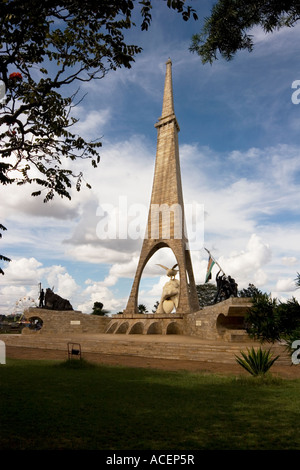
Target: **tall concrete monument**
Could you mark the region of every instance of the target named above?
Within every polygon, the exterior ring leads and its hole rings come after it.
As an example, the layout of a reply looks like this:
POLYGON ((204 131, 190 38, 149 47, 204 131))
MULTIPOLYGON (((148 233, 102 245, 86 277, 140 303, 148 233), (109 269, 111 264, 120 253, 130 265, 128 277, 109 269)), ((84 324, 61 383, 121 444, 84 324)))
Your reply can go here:
POLYGON ((189 314, 199 310, 199 305, 194 278, 191 259, 186 232, 185 223, 184 207, 179 156, 178 133, 180 129, 175 115, 174 108, 172 77, 172 63, 170 59, 166 62, 166 70, 162 110, 162 114, 155 126, 157 130, 157 147, 155 168, 150 206, 149 210, 147 227, 136 272, 127 306, 123 314, 138 314, 138 290, 143 271, 150 258, 161 248, 168 247, 173 251, 177 264, 179 280, 173 276, 164 288, 166 292, 173 289, 170 295, 163 294, 157 313, 168 314, 172 309, 171 300, 178 314, 189 314))

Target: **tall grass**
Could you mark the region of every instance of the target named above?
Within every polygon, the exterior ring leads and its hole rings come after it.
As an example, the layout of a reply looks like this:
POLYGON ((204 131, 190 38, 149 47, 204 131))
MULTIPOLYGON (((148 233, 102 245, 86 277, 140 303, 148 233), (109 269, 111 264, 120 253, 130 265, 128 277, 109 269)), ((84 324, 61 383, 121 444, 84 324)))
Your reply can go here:
POLYGON ((93 450, 157 450, 161 449, 182 450, 281 449, 300 449, 300 436, 297 432, 299 419, 299 380, 266 379, 258 380, 253 377, 240 378, 199 373, 173 372, 94 365, 82 362, 57 362, 8 360, 6 365, 0 366, 0 449, 44 449, 57 450, 70 449, 93 450))

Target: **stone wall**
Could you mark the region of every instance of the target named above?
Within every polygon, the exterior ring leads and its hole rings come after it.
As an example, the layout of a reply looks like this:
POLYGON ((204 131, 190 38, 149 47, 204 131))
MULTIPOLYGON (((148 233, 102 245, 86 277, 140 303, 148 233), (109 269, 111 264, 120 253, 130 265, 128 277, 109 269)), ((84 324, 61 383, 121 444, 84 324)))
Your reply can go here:
POLYGON ((124 334, 161 335, 172 334, 194 336, 204 340, 243 341, 249 339, 245 331, 244 318, 247 310, 251 305, 251 299, 245 298, 230 298, 230 299, 202 309, 197 312, 185 315, 173 314, 168 315, 154 314, 139 314, 115 315, 111 317, 90 315, 75 311, 59 311, 37 308, 31 308, 26 316, 27 319, 38 318, 42 321, 42 329, 34 331, 28 328, 23 329, 23 334, 63 334, 67 333, 112 334, 124 334))
POLYGON ((111 321, 109 317, 84 314, 78 311, 59 311, 40 308, 30 308, 25 318, 30 321, 30 318, 39 318, 42 322, 42 327, 38 330, 33 330, 26 328, 22 329, 22 334, 30 334, 35 333, 44 334, 79 333, 104 333, 107 325, 111 321))
POLYGON ((206 307, 195 313, 190 314, 185 317, 185 323, 184 334, 187 334, 208 340, 219 340, 231 341, 248 339, 245 329, 244 318, 248 309, 252 304, 251 299, 247 298, 230 298, 222 302, 206 307))

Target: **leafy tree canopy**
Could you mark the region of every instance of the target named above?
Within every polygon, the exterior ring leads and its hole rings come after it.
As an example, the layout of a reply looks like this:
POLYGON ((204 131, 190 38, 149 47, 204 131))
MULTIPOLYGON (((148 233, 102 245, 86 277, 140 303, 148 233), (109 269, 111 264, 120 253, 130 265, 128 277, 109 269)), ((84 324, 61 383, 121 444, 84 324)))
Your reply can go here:
POLYGON ((200 307, 204 307, 206 306, 213 305, 214 304, 217 293, 217 288, 215 284, 209 283, 203 283, 205 284, 200 284, 196 286, 197 293, 200 307))
POLYGON ((263 294, 254 284, 250 283, 249 283, 248 287, 243 289, 238 292, 238 296, 241 297, 246 297, 251 298, 256 297, 263 294))
POLYGON ((103 316, 107 313, 110 311, 103 309, 103 303, 101 302, 94 302, 91 315, 94 315, 103 316))
MULTIPOLYGON (((11 259, 5 256, 0 254, 0 260, 7 262, 10 262, 11 260, 11 259)), ((0 226, 0 230, 4 231, 7 230, 6 227, 4 227, 1 223, 0 226)), ((4 275, 4 272, 2 268, 0 266, 0 274, 4 275)), ((0 238, 2 238, 2 235, 0 231, 0 238)))
MULTIPOLYGON (((102 78, 110 71, 122 67, 130 68, 135 57, 142 49, 137 45, 127 43, 125 36, 126 31, 135 26, 133 16, 140 18, 140 27, 142 31, 148 29, 151 23, 151 10, 156 3, 150 0, 83 0, 26 0, 0 0, 0 78, 6 89, 6 100, 0 100, 0 183, 5 185, 13 183, 19 184, 36 183, 39 190, 33 192, 34 197, 45 191, 44 202, 51 199, 57 194, 70 199, 70 189, 75 181, 76 189, 80 190, 83 180, 83 174, 74 172, 69 162, 79 158, 89 159, 94 167, 99 164, 101 141, 88 141, 71 131, 72 126, 76 121, 71 115, 72 107, 76 105, 76 92, 70 95, 70 85, 102 78)), ((192 17, 197 18, 195 11, 185 0, 165 0, 166 6, 180 13, 185 21, 192 17)))
POLYGON ((141 314, 148 313, 147 307, 143 304, 139 304, 138 307, 138 312, 141 314))
POLYGON ((265 293, 264 294, 260 294, 253 298, 253 305, 249 309, 245 317, 246 329, 250 337, 262 341, 273 342, 285 339, 297 332, 299 336, 300 328, 300 306, 298 301, 294 297, 286 302, 281 302, 265 293))
POLYGON ((231 60, 238 50, 245 50, 252 51, 254 46, 251 30, 254 26, 260 26, 267 34, 283 27, 293 27, 300 17, 300 3, 296 0, 285 0, 281 1, 275 0, 218 0, 212 9, 210 17, 206 18, 204 25, 200 34, 194 35, 191 47, 191 51, 198 53, 201 58, 203 63, 211 63, 217 59, 219 54, 227 60, 231 60))

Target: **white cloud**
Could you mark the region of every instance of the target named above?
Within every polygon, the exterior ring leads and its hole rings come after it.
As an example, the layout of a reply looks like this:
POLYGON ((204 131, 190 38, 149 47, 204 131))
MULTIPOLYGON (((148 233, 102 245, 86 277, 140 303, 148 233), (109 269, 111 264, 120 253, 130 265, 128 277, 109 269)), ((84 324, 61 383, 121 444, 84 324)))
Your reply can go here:
POLYGON ((110 290, 100 282, 89 281, 88 286, 82 293, 82 296, 85 300, 81 303, 78 304, 78 309, 84 313, 91 313, 94 302, 101 302, 104 309, 109 311, 112 313, 123 310, 125 306, 126 299, 116 299, 112 291, 110 290))
POLYGON ((147 214, 154 168, 155 154, 151 152, 146 140, 139 136, 134 136, 126 141, 107 145, 103 151, 100 167, 96 170, 87 169, 87 179, 92 185, 92 190, 90 194, 90 198, 83 202, 80 207, 76 225, 69 236, 64 241, 66 253, 79 261, 86 261, 94 263, 101 263, 121 261, 127 262, 135 251, 139 249, 144 233, 146 221, 145 217, 138 218, 138 214, 133 213, 133 209, 140 209, 145 208, 147 214), (109 206, 115 213, 110 215, 118 222, 121 216, 127 218, 129 223, 136 221, 136 230, 140 230, 141 235, 138 240, 134 240, 119 238, 119 230, 110 239, 106 240, 101 236, 100 224, 102 220, 101 206, 106 211, 109 206))
POLYGON ((61 296, 61 297, 69 299, 73 297, 78 291, 79 287, 76 282, 70 274, 66 272, 66 268, 58 265, 57 266, 53 266, 44 269, 44 275, 47 280, 49 288, 53 288, 54 292, 61 296))
POLYGON ((228 256, 221 256, 219 259, 219 263, 224 270, 226 274, 235 277, 240 287, 246 287, 249 283, 253 282, 259 287, 265 284, 267 280, 266 274, 262 268, 266 266, 271 261, 272 253, 268 244, 263 242, 256 234, 252 234, 247 244, 246 249, 240 252, 233 253, 228 256))
POLYGON ((161 296, 163 289, 163 288, 167 281, 165 276, 161 276, 163 277, 160 277, 158 282, 154 284, 150 290, 149 289, 148 295, 158 299, 159 300, 161 296))
POLYGON ((33 298, 36 302, 38 298, 38 289, 28 289, 27 287, 18 285, 8 285, 1 288, 0 291, 0 305, 2 314, 8 314, 23 313, 19 311, 19 304, 21 307, 24 303, 27 307, 27 302, 23 302, 22 299, 33 298))
POLYGON ((259 149, 252 148, 244 152, 237 151, 226 154, 217 154, 195 146, 189 147, 185 146, 185 155, 189 154, 189 163, 185 167, 186 159, 183 163, 183 181, 189 181, 188 185, 184 186, 185 201, 195 199, 204 203, 205 217, 205 243, 211 246, 215 245, 221 255, 234 247, 241 250, 251 233, 256 233, 269 243, 274 253, 285 256, 291 251, 299 249, 296 239, 298 231, 299 207, 299 194, 297 182, 297 177, 300 167, 298 155, 300 149, 292 146, 282 145, 273 148, 259 149), (227 165, 232 171, 226 173, 224 179, 222 175, 227 165), (282 226, 282 217, 287 222, 282 226), (281 171, 280 162, 283 162, 281 171))
POLYGON ((290 44, 294 42, 295 38, 299 33, 300 29, 300 25, 295 23, 295 26, 291 28, 286 27, 275 30, 271 33, 266 33, 260 26, 256 26, 251 29, 250 33, 253 37, 254 44, 258 50, 257 53, 261 54, 268 55, 273 51, 277 54, 281 52, 286 54, 286 47, 290 44))
POLYGON ((116 284, 119 278, 132 278, 134 277, 138 262, 138 257, 133 257, 126 263, 117 263, 113 264, 109 271, 109 272, 108 276, 104 279, 103 284, 107 286, 116 284))
POLYGON ((0 291, 0 307, 1 313, 9 314, 15 312, 16 304, 20 299, 31 298, 38 302, 39 284, 41 279, 42 263, 34 258, 23 258, 12 260, 5 269, 5 274, 1 280, 0 291))
POLYGON ((39 280, 39 271, 42 265, 42 263, 32 257, 33 258, 22 258, 11 261, 7 266, 5 270, 5 278, 4 280, 5 284, 13 283, 15 285, 21 285, 25 283, 28 285, 38 284, 39 280))
POLYGON ((72 128, 72 132, 76 134, 77 133, 87 139, 95 140, 97 138, 99 139, 103 134, 104 129, 108 124, 110 120, 111 116, 111 110, 107 108, 103 110, 92 110, 87 113, 83 106, 79 106, 73 109, 73 115, 78 121, 72 128))
MULTIPOLYGON (((234 171, 227 177, 216 180, 214 175, 223 171, 224 155, 213 154, 208 148, 200 149, 196 146, 183 145, 182 162, 183 187, 186 205, 192 200, 203 201, 206 215, 205 224, 205 238, 216 237, 220 239, 235 236, 235 245, 241 247, 251 233, 262 230, 258 226, 258 217, 276 215, 276 212, 296 207, 295 194, 290 188, 294 172, 286 170, 284 183, 280 178, 273 162, 281 156, 287 168, 296 161, 296 150, 291 148, 251 149, 246 153, 237 152, 229 154, 226 158, 235 160, 234 171), (250 172, 255 172, 254 176, 239 178, 235 173, 245 161, 252 161, 250 172), (263 171, 262 162, 271 167, 270 176, 263 171), (201 162, 205 162, 202 169, 201 162)), ((91 199, 82 204, 77 224, 71 236, 66 241, 66 252, 71 256, 81 261, 102 262, 127 262, 128 258, 126 254, 139 252, 140 244, 135 240, 101 240, 97 231, 97 225, 101 219, 96 215, 100 204, 108 203, 117 210, 120 205, 120 196, 125 198, 129 209, 133 203, 139 202, 147 209, 149 203, 153 173, 154 155, 150 155, 146 142, 137 137, 126 142, 112 145, 104 151, 104 159, 112 164, 108 166, 104 165, 97 177, 98 183, 93 190, 91 199), (122 185, 115 192, 115 181, 121 181, 122 185)), ((143 238, 143 229, 139 238, 143 238)))
POLYGON ((279 292, 291 292, 295 290, 296 288, 295 283, 295 279, 287 278, 289 279, 279 279, 276 284, 275 290, 279 292))
POLYGON ((282 258, 282 263, 287 266, 293 266, 297 264, 298 260, 297 258, 293 256, 289 257, 286 256, 282 258))
POLYGON ((99 245, 97 246, 90 244, 83 244, 72 248, 67 250, 66 253, 69 258, 81 262, 88 262, 94 264, 109 264, 122 261, 125 262, 130 261, 132 254, 123 252, 103 246, 99 242, 99 245))
POLYGON ((19 299, 32 298, 38 303, 40 282, 43 287, 53 287, 55 292, 62 297, 67 299, 76 298, 79 291, 81 290, 71 275, 67 272, 66 268, 58 265, 53 265, 45 268, 43 264, 34 258, 26 258, 24 257, 10 262, 5 270, 5 274, 2 280, 2 285, 0 289, 0 304, 1 308, 10 313, 19 299))

